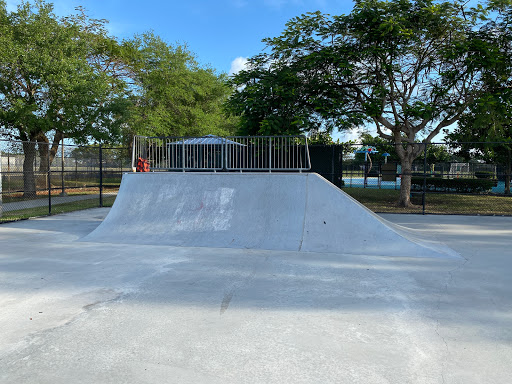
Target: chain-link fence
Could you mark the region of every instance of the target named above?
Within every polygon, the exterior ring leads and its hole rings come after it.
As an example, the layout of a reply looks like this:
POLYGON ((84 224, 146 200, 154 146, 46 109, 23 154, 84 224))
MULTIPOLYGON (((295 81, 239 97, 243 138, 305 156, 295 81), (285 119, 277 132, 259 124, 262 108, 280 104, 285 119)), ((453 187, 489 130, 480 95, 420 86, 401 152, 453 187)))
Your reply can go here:
POLYGON ((402 145, 404 151, 418 150, 418 156, 412 163, 409 170, 405 168, 399 158, 394 143, 361 144, 345 143, 345 144, 325 146, 310 146, 312 171, 319 173, 375 212, 488 215, 512 215, 512 197, 510 193, 511 158, 511 143, 460 143, 448 145, 444 144, 419 144, 402 145), (408 196, 412 205, 405 207, 400 206, 401 190, 407 175, 410 175, 411 184, 408 196))
POLYGON ((0 221, 9 221, 30 217, 65 212, 73 210, 112 205, 118 190, 123 172, 131 171, 131 160, 127 148, 107 148, 100 146, 94 147, 35 142, 5 141, 0 141, 0 221))
MULTIPOLYGON (((449 147, 445 144, 414 144, 419 156, 411 163, 410 169, 406 169, 399 159, 395 146, 389 143, 363 144, 346 143, 338 145, 309 145, 312 172, 317 172, 375 212, 489 215, 512 215, 512 197, 510 193, 511 158, 510 143, 460 143, 449 147), (408 196, 412 204, 406 207, 399 206, 399 200, 404 198, 402 184, 409 175, 411 184, 408 196)), ((118 190, 123 172, 131 171, 131 152, 126 148, 91 147, 15 141, 0 141, 0 199, 0 222, 87 208, 112 205, 118 190)), ((404 150, 413 150, 404 145, 404 150)))

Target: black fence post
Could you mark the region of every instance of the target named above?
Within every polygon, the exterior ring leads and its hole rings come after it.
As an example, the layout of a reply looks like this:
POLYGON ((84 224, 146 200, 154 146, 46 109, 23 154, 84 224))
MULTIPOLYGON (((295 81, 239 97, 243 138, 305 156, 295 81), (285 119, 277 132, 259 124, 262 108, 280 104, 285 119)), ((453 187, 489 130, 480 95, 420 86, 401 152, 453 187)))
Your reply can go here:
POLYGON ((99 197, 99 206, 103 208, 103 167, 102 148, 102 144, 100 144, 99 147, 99 180, 100 184, 99 197))
POLYGON ((509 145, 507 152, 507 161, 505 175, 505 183, 504 188, 505 186, 504 193, 508 195, 512 192, 510 192, 511 186, 510 187, 511 182, 512 164, 512 152, 509 145))
POLYGON ((65 191, 65 159, 64 154, 65 156, 64 149, 64 135, 63 135, 61 143, 61 191, 60 196, 67 196, 67 194, 65 191))
POLYGON ((425 215, 426 201, 426 191, 427 163, 427 145, 428 145, 425 141, 424 146, 424 174, 422 200, 422 214, 425 215))
POLYGON ((11 190, 11 175, 10 158, 10 153, 8 150, 7 155, 7 167, 8 183, 7 181, 8 188, 8 192, 12 191, 11 190))
MULTIPOLYGON (((52 213, 52 208, 51 189, 51 172, 50 153, 50 148, 48 148, 47 153, 47 165, 48 169, 47 174, 48 194, 48 203, 49 215, 53 214, 52 213)), ((42 144, 40 145, 44 145, 46 144, 42 144)))
POLYGON ((340 147, 341 150, 340 151, 339 157, 340 171, 341 174, 340 179, 340 187, 344 187, 343 174, 343 161, 344 151, 344 147, 343 143, 340 147))
POLYGON ((335 170, 335 145, 333 144, 331 144, 331 177, 330 179, 331 183, 336 184, 335 179, 336 179, 335 170))

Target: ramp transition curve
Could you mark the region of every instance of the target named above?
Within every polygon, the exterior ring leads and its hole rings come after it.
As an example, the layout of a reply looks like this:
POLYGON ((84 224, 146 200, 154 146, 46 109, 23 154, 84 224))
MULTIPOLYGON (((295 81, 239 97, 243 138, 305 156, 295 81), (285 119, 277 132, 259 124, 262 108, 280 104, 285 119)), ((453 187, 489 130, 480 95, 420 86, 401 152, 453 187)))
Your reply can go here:
POLYGON ((456 253, 444 245, 422 238, 416 232, 388 223, 316 173, 126 173, 123 178, 117 198, 109 214, 98 228, 82 240, 95 242, 148 244, 195 247, 220 247, 393 256, 424 257, 457 257, 456 253))

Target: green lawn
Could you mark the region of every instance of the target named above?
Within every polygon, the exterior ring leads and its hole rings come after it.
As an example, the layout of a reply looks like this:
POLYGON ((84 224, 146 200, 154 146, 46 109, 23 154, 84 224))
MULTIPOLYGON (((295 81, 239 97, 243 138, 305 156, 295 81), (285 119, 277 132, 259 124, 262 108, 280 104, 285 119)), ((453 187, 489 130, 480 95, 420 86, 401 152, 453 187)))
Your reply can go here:
MULTIPOLYGON (((47 216, 49 212, 48 206, 43 206, 43 207, 20 209, 20 210, 4 212, 0 218, 0 223, 20 220, 30 218, 32 217, 47 216)), ((99 207, 99 198, 92 198, 94 199, 83 200, 67 203, 55 205, 52 205, 52 214, 56 214, 86 209, 99 207)), ((115 200, 115 196, 103 196, 103 206, 108 207, 112 206, 115 200)))
MULTIPOLYGON (((425 212, 431 214, 458 214, 481 215, 512 215, 512 197, 502 196, 454 194, 428 193, 426 196, 426 207, 425 212)), ((421 194, 413 195, 413 203, 418 204, 414 207, 405 209, 396 207, 399 194, 397 190, 358 188, 343 188, 343 190, 374 212, 385 213, 422 213, 421 198, 421 194)))

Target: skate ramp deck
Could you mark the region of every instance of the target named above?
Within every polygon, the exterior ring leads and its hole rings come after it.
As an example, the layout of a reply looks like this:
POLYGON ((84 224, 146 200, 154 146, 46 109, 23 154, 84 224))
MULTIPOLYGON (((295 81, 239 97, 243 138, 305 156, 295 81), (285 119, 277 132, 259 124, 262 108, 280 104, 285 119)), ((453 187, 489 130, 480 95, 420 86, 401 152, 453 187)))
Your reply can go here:
POLYGON ((239 248, 414 257, 457 257, 456 253, 442 244, 422 238, 421 234, 390 223, 381 218, 316 173, 129 173, 124 175, 117 198, 109 214, 98 228, 81 240, 93 242, 145 244, 196 247, 239 248))

